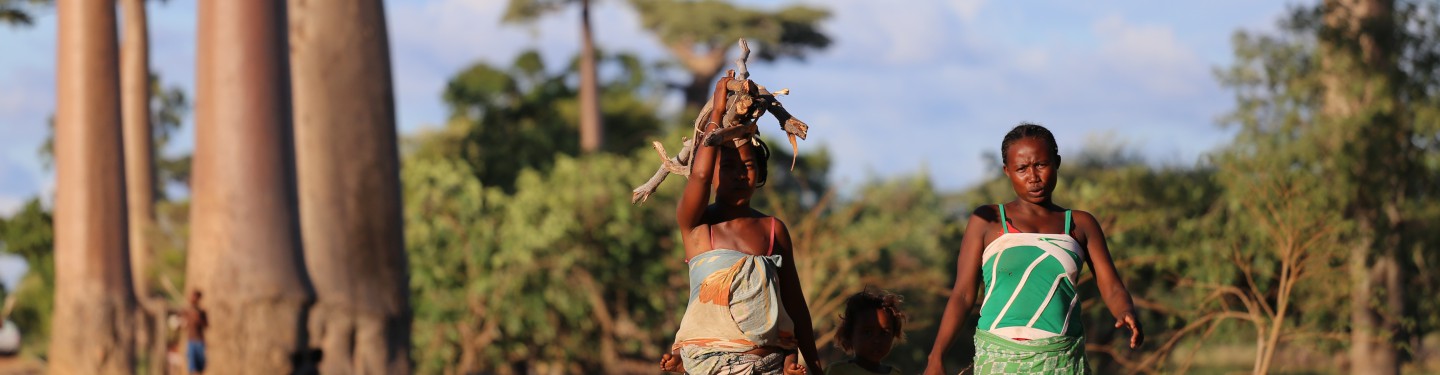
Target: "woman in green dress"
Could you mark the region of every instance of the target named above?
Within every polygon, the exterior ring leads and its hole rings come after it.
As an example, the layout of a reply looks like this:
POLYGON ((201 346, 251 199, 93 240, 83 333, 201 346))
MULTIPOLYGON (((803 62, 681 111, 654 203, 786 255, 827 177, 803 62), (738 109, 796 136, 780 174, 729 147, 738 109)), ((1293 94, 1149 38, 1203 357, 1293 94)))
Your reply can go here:
POLYGON ((1131 331, 1130 348, 1138 348, 1145 340, 1130 296, 1113 264, 1100 224, 1091 213, 1061 207, 1052 200, 1061 160, 1052 132, 1039 125, 1021 124, 1008 133, 1001 144, 1003 168, 1017 196, 1012 202, 976 207, 969 220, 958 257, 957 276, 924 374, 944 374, 942 358, 959 327, 966 321, 978 297, 983 298, 975 336, 974 374, 1089 374, 1085 358, 1083 329, 1079 319, 1079 299, 1076 292, 1081 264, 1089 264, 1104 302, 1116 320, 1115 327, 1131 331))

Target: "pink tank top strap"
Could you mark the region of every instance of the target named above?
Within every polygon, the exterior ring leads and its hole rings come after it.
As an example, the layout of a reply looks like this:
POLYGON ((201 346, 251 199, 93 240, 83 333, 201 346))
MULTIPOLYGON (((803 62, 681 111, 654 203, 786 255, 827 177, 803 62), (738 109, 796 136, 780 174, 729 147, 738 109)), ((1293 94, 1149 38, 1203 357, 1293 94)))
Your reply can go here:
POLYGON ((777 219, 772 216, 770 228, 771 229, 769 239, 769 246, 766 256, 773 255, 777 219))

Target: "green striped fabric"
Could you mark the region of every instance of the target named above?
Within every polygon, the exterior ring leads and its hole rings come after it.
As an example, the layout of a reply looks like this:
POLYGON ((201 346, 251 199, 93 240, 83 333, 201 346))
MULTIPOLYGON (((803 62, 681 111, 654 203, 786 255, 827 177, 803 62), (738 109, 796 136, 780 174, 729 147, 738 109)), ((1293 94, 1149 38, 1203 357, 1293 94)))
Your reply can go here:
MULTIPOLYGON (((1013 233, 1007 223, 1005 233, 986 247, 983 254, 982 273, 985 289, 978 328, 1012 338, 1036 339, 1059 335, 1080 337, 1083 332, 1077 311, 1079 307, 1075 284, 1078 279, 1080 267, 1083 263, 1078 243, 1068 234, 1013 233)), ((1070 215, 1067 210, 1066 232, 1068 232, 1070 215)), ((1005 222, 1003 205, 1000 205, 1001 219, 1005 222)))
POLYGON ((1091 374, 1084 354, 1084 339, 1080 337, 1058 336, 1042 339, 1018 342, 977 329, 975 339, 976 352, 973 373, 977 375, 1046 374, 1091 374))

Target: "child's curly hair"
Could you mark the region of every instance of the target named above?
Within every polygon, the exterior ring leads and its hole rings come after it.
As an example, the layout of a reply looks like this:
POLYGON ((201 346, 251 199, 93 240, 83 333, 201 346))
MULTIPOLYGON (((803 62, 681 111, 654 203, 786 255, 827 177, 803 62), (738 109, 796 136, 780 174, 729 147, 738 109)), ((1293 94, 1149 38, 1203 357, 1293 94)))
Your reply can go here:
POLYGON ((907 317, 899 308, 904 299, 902 295, 871 287, 867 287, 864 291, 859 292, 847 298, 844 313, 839 317, 841 321, 835 332, 836 344, 847 353, 854 351, 850 340, 856 324, 850 317, 863 316, 859 315, 870 311, 882 310, 889 314, 893 321, 892 333, 897 340, 904 340, 903 324, 907 317))

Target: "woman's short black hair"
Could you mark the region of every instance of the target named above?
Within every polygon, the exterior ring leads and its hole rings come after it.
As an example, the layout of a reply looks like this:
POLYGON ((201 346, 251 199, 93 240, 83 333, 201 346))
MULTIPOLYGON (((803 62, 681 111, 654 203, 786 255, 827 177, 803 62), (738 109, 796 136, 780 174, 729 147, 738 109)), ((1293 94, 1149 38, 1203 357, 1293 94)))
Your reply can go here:
POLYGON ((875 288, 868 287, 863 291, 846 298, 845 311, 840 317, 841 322, 836 331, 835 336, 836 344, 845 352, 853 352, 853 343, 850 342, 856 323, 852 317, 862 316, 867 312, 880 310, 886 312, 891 316, 893 324, 893 336, 897 339, 904 339, 904 333, 903 326, 906 316, 900 309, 899 305, 903 300, 903 296, 875 288))
POLYGON ((1002 163, 1008 164, 1008 150, 1013 143, 1021 139, 1030 138, 1034 138, 1048 143, 1050 147, 1051 155, 1058 156, 1058 146, 1052 133, 1046 128, 1040 125, 1026 122, 1023 122, 1011 130, 1003 139, 1001 149, 1001 153, 1002 163))
POLYGON ((771 155, 769 147, 759 136, 752 137, 755 147, 755 165, 757 169, 757 178, 755 182, 755 188, 763 187, 767 181, 768 175, 768 161, 771 155))

